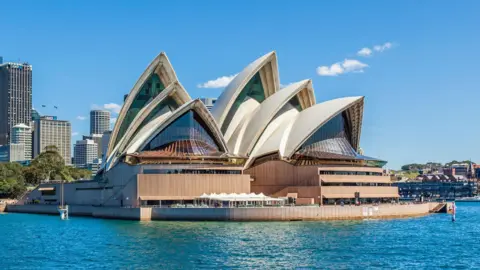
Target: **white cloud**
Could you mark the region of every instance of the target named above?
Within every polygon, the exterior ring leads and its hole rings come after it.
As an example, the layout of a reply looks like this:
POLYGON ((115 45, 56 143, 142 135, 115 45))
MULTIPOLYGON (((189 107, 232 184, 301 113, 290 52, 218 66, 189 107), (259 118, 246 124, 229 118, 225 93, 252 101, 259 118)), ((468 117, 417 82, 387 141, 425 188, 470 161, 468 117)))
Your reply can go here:
POLYGON ((317 68, 317 74, 321 76, 336 76, 341 74, 345 71, 344 70, 341 66, 340 63, 336 63, 330 66, 321 66, 317 68))
POLYGON ((386 43, 378 45, 373 46, 373 48, 371 49, 367 47, 365 47, 359 50, 357 53, 358 56, 367 57, 372 56, 374 51, 377 52, 383 52, 387 50, 392 48, 393 44, 390 42, 386 42, 386 43))
POLYGON ((76 119, 78 120, 82 120, 80 121, 86 120, 86 117, 84 116, 77 116, 76 119))
POLYGON ((197 87, 200 88, 221 88, 225 87, 234 79, 237 74, 233 75, 220 77, 214 80, 210 80, 204 83, 198 84, 197 87))
POLYGON ((80 134, 77 132, 72 132, 72 136, 78 136, 80 134))
POLYGON ((342 66, 344 69, 344 73, 353 72, 361 72, 365 71, 363 69, 367 67, 368 67, 368 65, 357 60, 353 59, 345 59, 343 63, 342 62, 342 66))
POLYGON ((392 43, 388 42, 387 42, 382 45, 375 45, 373 48, 374 50, 378 52, 382 52, 391 48, 392 47, 392 43))
POLYGON ((120 112, 122 105, 121 105, 114 103, 108 103, 106 104, 100 105, 94 104, 90 107, 93 109, 97 109, 108 110, 116 114, 117 114, 120 112))
POLYGON ((107 103, 109 104, 104 104, 104 108, 118 114, 120 111, 122 106, 118 104, 114 103, 107 103))
POLYGON ((110 121, 110 126, 112 130, 113 128, 114 127, 117 120, 117 118, 111 118, 110 121))
POLYGON ((293 84, 294 83, 288 83, 286 84, 280 84, 280 88, 282 89, 289 86, 293 84))
POLYGON ((330 66, 321 66, 317 68, 317 74, 321 76, 336 76, 347 73, 353 72, 357 73, 361 73, 364 72, 364 68, 368 67, 368 65, 357 60, 353 59, 346 59, 342 62, 339 62, 335 63, 330 66))
POLYGON ((360 56, 367 57, 372 55, 372 50, 366 47, 363 48, 357 52, 357 55, 360 56))

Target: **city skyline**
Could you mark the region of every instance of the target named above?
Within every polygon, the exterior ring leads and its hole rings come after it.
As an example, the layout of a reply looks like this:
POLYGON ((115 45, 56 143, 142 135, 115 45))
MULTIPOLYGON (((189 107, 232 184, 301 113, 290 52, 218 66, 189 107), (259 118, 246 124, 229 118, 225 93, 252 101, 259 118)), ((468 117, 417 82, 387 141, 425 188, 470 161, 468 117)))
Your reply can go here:
POLYGON ((246 9, 248 5, 232 3, 222 6, 211 3, 200 6, 191 5, 161 4, 162 8, 171 10, 159 21, 149 18, 134 18, 129 16, 130 11, 140 15, 155 7, 155 2, 141 3, 133 7, 121 4, 107 9, 106 4, 98 4, 94 10, 90 8, 93 2, 77 3, 46 8, 39 3, 32 2, 27 6, 16 3, 4 3, 5 16, 0 19, 0 28, 5 36, 16 36, 13 41, 0 45, 0 53, 5 62, 20 59, 33 65, 35 72, 33 80, 33 106, 43 115, 55 115, 72 123, 73 142, 89 133, 88 113, 92 109, 109 109, 114 119, 123 102, 123 95, 131 90, 133 82, 153 57, 161 51, 168 51, 172 64, 179 69, 180 79, 192 97, 218 97, 226 83, 239 72, 238 68, 273 49, 285 56, 279 59, 278 65, 282 73, 281 84, 286 85, 304 78, 300 74, 305 74, 313 80, 316 96, 326 99, 355 95, 365 95, 366 109, 362 133, 362 147, 367 155, 381 157, 388 161, 387 167, 397 169, 403 164, 432 161, 446 162, 454 159, 480 161, 480 155, 474 146, 479 129, 468 120, 479 96, 474 87, 478 84, 473 65, 480 57, 476 49, 480 43, 479 39, 467 34, 468 25, 478 24, 479 20, 474 13, 477 2, 463 2, 453 7, 444 3, 429 1, 413 8, 410 4, 379 3, 364 5, 353 2, 342 4, 310 2, 295 6, 278 3, 271 9, 271 3, 257 3, 257 10, 246 9), (167 28, 162 22, 184 13, 203 13, 207 17, 197 17, 167 28), (141 37, 152 36, 159 34, 146 44, 137 42, 141 37), (14 21, 21 11, 28 19, 24 22, 14 21), (281 20, 287 16, 299 18, 298 22, 281 20), (38 14, 36 10, 51 12, 51 17, 38 14), (212 29, 222 31, 222 36, 219 40, 212 29), (428 19, 424 18, 425 10, 430 10, 428 19), (307 41, 301 44, 292 41, 300 39, 307 41), (463 140, 447 143, 460 136, 463 140), (42 26, 32 26, 38 22, 42 22, 42 26), (109 20, 104 20, 107 11, 109 20))

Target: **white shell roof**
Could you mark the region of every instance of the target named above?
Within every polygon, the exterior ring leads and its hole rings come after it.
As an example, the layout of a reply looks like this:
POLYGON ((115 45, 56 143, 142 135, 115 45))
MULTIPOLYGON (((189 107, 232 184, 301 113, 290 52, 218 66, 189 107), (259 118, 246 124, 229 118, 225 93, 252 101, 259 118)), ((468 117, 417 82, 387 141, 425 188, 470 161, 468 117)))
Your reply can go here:
POLYGON ((250 121, 246 122, 245 132, 241 138, 235 138, 240 141, 240 146, 237 154, 242 155, 248 155, 253 149, 258 140, 273 118, 285 104, 302 90, 305 89, 313 94, 313 90, 311 80, 304 80, 293 84, 292 84, 270 96, 252 113, 252 117, 249 118, 250 121))
POLYGON ((127 113, 137 94, 140 90, 142 86, 149 77, 158 67, 163 66, 165 69, 168 83, 162 81, 166 86, 171 83, 178 80, 174 70, 167 56, 164 52, 161 52, 149 65, 139 78, 130 92, 127 97, 123 105, 119 114, 111 135, 107 153, 107 157, 111 154, 113 150, 116 146, 115 144, 120 127, 127 113))
POLYGON ((185 113, 190 110, 196 111, 205 122, 212 133, 215 137, 221 148, 226 152, 228 152, 228 148, 224 140, 220 130, 215 121, 206 107, 199 99, 195 99, 188 102, 183 105, 162 121, 155 119, 151 122, 157 123, 154 125, 147 125, 138 133, 137 138, 133 145, 129 146, 127 150, 127 154, 139 151, 146 145, 158 134, 167 126, 185 113))
POLYGON ((357 97, 348 97, 331 100, 313 106, 303 111, 295 118, 285 149, 285 157, 291 157, 300 146, 317 130, 324 124, 337 115, 351 106, 360 101, 363 102, 363 96, 357 97))
POLYGON ((267 64, 271 62, 274 68, 272 73, 274 83, 275 91, 279 89, 279 84, 277 64, 276 53, 273 51, 259 58, 250 64, 235 77, 224 90, 216 102, 212 110, 212 114, 219 126, 221 127, 233 103, 245 86, 255 74, 263 68, 267 64))
POLYGON ((139 126, 148 115, 163 101, 170 96, 175 96, 175 101, 177 101, 179 106, 191 100, 189 95, 180 83, 176 81, 168 86, 150 102, 144 107, 140 111, 136 116, 125 133, 122 139, 117 143, 119 146, 118 151, 121 152, 125 149, 124 148, 129 142, 128 138, 130 138, 137 130, 139 126))
POLYGON ((106 171, 114 166, 122 155, 138 152, 166 127, 189 110, 195 110, 205 122, 223 151, 248 158, 245 168, 249 167, 256 158, 272 153, 278 153, 283 158, 289 159, 311 135, 331 119, 340 113, 347 110, 348 118, 352 125, 352 145, 355 149, 359 143, 363 111, 363 97, 347 97, 326 101, 315 105, 315 96, 311 80, 305 80, 291 84, 279 91, 279 82, 276 53, 271 52, 257 59, 236 76, 223 92, 210 113, 204 104, 197 99, 193 101, 179 82, 166 54, 162 52, 153 61, 138 80, 125 101, 117 120, 110 140, 106 171), (157 96, 140 110, 120 141, 115 145, 116 138, 122 122, 137 93, 153 71, 157 72, 167 87, 157 96), (221 127, 234 102, 245 86, 257 72, 261 76, 266 98, 261 102, 246 99, 238 108, 226 132, 222 134, 221 127), (153 109, 169 95, 179 102, 180 107, 173 111, 168 108, 162 110, 148 123, 139 129, 141 123, 153 109), (302 111, 287 102, 297 95, 302 111), (135 134, 134 138, 126 140, 135 134))
POLYGON ((317 130, 324 124, 337 115, 351 106, 358 102, 363 102, 363 97, 348 97, 331 100, 318 104, 304 110, 296 115, 289 118, 288 122, 279 127, 264 144, 258 147, 259 151, 255 151, 253 158, 258 157, 278 151, 282 157, 291 157, 300 146, 317 130))

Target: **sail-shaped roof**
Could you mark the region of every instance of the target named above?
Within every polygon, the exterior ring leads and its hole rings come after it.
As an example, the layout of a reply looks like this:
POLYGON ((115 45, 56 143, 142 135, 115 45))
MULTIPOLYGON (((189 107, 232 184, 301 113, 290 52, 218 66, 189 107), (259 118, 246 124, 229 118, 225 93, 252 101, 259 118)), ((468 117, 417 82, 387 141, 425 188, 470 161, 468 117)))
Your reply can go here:
POLYGON ((324 102, 313 106, 297 114, 290 117, 279 127, 275 131, 266 141, 261 144, 252 156, 254 158, 269 154, 278 151, 281 157, 290 158, 313 133, 334 117, 339 114, 350 109, 356 112, 348 112, 353 116, 349 120, 352 131, 350 140, 355 151, 358 147, 358 143, 360 135, 361 126, 361 120, 363 109, 363 97, 345 97, 324 102))
POLYGON ((229 147, 235 154, 244 155, 249 155, 259 139, 272 121, 275 118, 282 114, 280 111, 288 103, 290 103, 291 107, 301 111, 315 104, 315 98, 311 80, 305 80, 291 84, 285 88, 275 93, 262 102, 258 108, 253 111, 249 117, 247 117, 243 124, 239 126, 238 131, 232 136, 228 142, 229 147))
POLYGON ((172 137, 181 138, 184 136, 193 136, 192 134, 200 133, 205 137, 203 133, 207 133, 216 144, 221 152, 228 153, 228 149, 218 126, 206 107, 198 98, 185 104, 176 110, 166 118, 162 118, 162 120, 155 119, 151 122, 156 124, 154 125, 147 125, 138 133, 136 141, 128 147, 126 153, 126 154, 153 149, 149 145, 155 140, 159 140, 158 136, 165 128, 174 123, 180 118, 189 112, 193 112, 197 122, 201 122, 201 126, 197 126, 196 128, 190 127, 178 127, 178 134, 169 135, 172 137), (201 133, 197 131, 201 129, 201 133))
POLYGON ((233 79, 221 94, 212 110, 212 114, 224 135, 227 141, 237 127, 248 114, 267 98, 280 89, 278 73, 276 53, 270 52, 251 63, 233 79))
POLYGON ((161 52, 150 64, 140 77, 126 98, 119 114, 111 135, 107 153, 109 157, 113 150, 124 136, 139 112, 169 85, 177 80, 177 77, 173 68, 164 52, 161 52))
POLYGON ((364 97, 348 97, 331 100, 316 104, 315 96, 311 80, 305 80, 290 84, 280 90, 276 53, 272 51, 256 60, 239 73, 225 89, 210 112, 200 100, 192 100, 179 81, 165 53, 158 55, 141 76, 126 99, 120 112, 110 140, 106 170, 111 168, 120 161, 123 156, 149 154, 175 155, 203 157, 221 155, 247 160, 244 168, 250 167, 257 158, 277 152, 280 159, 312 158, 343 154, 358 157, 359 144, 363 112, 364 97))

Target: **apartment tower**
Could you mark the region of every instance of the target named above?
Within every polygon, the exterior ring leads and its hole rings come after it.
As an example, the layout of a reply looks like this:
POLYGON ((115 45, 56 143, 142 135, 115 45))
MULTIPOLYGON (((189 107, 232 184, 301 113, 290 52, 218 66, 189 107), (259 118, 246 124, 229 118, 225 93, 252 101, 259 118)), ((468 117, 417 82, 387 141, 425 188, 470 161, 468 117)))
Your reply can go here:
POLYGON ((34 140, 34 158, 40 154, 40 153, 45 152, 47 146, 56 146, 60 155, 64 158, 66 164, 71 164, 71 123, 68 121, 60 120, 56 120, 56 118, 51 116, 42 116, 37 120, 35 121, 34 140))
POLYGON ((5 64, 0 56, 0 145, 8 144, 10 141, 10 133, 13 127, 18 124, 24 124, 29 125, 31 120, 32 98, 32 66, 27 63, 16 63, 6 62, 5 64))
POLYGON ((110 112, 106 110, 91 110, 90 113, 90 134, 99 134, 101 135, 106 131, 110 130, 110 112))

